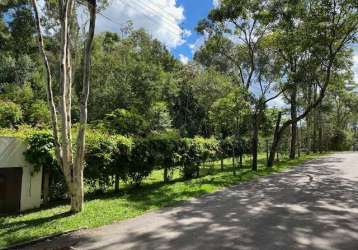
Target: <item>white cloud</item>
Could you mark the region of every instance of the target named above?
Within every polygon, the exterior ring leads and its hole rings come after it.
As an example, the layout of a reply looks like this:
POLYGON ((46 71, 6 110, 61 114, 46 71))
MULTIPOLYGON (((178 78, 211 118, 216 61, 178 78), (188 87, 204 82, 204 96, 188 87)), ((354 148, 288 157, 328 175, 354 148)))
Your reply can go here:
POLYGON ((209 37, 209 34, 204 31, 204 35, 200 36, 194 43, 188 45, 191 50, 192 54, 194 55, 196 51, 197 51, 202 47, 209 37))
POLYGON ((190 59, 186 56, 182 54, 179 54, 179 59, 184 65, 188 64, 189 60, 190 59))
POLYGON ((185 29, 183 32, 183 37, 190 37, 192 34, 193 33, 189 30, 185 29))
POLYGON ((220 4, 220 0, 213 0, 213 5, 216 9, 220 4))
POLYGON ((189 37, 192 33, 188 30, 184 30, 179 26, 185 18, 184 13, 184 8, 181 6, 177 6, 176 0, 151 0, 153 1, 139 0, 135 1, 131 0, 113 0, 108 8, 103 11, 102 12, 104 16, 98 15, 96 26, 96 32, 112 31, 120 33, 120 30, 128 20, 132 21, 135 29, 139 28, 143 28, 155 38, 156 38, 171 48, 181 45, 185 42, 184 37, 189 37))
POLYGON ((355 83, 356 81, 358 84, 358 52, 357 50, 353 57, 353 69, 355 83))

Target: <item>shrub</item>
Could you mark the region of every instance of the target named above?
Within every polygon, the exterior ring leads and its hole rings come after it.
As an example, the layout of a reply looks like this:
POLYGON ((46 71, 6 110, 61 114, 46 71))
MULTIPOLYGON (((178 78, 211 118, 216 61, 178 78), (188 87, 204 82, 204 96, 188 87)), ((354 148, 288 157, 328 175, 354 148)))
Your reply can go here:
POLYGON ((116 144, 113 138, 107 135, 98 133, 91 133, 88 137, 86 146, 85 161, 85 166, 84 175, 86 183, 94 190, 96 190, 98 184, 100 190, 105 191, 109 186, 113 184, 110 177, 112 173, 113 154, 116 148, 116 144))
POLYGON ((15 127, 22 119, 22 111, 20 106, 12 102, 6 101, 0 101, 0 127, 15 127))
POLYGON ((115 146, 114 150, 113 155, 112 154, 113 159, 111 167, 111 174, 115 176, 115 190, 118 191, 119 189, 119 182, 121 178, 124 182, 128 180, 128 174, 131 163, 131 151, 134 145, 133 139, 128 137, 126 137, 119 135, 117 135, 113 137, 115 142, 115 146))
POLYGON ((199 137, 195 137, 194 140, 195 145, 199 148, 201 162, 212 161, 213 161, 218 159, 219 143, 216 139, 212 138, 206 139, 208 138, 199 137))
POLYGON ((50 117, 50 113, 47 106, 46 102, 45 102, 41 100, 36 100, 35 102, 31 104, 31 105, 27 111, 28 115, 28 119, 31 124, 35 126, 38 125, 45 125, 49 124, 51 118, 50 117))
POLYGON ((44 179, 43 194, 45 203, 49 200, 56 200, 64 198, 67 188, 63 176, 55 158, 54 147, 54 143, 52 135, 46 132, 38 132, 31 135, 26 139, 27 145, 27 149, 24 153, 25 159, 34 166, 34 171, 37 172, 43 167, 44 179))
POLYGON ((178 148, 179 136, 175 133, 166 132, 168 133, 154 134, 147 138, 151 141, 152 146, 151 151, 155 160, 155 164, 162 167, 164 170, 164 181, 167 182, 172 178, 170 176, 173 172, 169 173, 173 168, 179 164, 181 157, 178 152, 178 148))
POLYGON ((206 139, 201 137, 197 137, 193 139, 188 138, 184 138, 180 140, 179 153, 181 157, 181 161, 183 176, 186 180, 195 177, 199 176, 200 167, 199 169, 200 164, 208 160, 213 160, 217 158, 217 153, 219 149, 219 144, 217 140, 213 139, 206 139))
POLYGON ((135 140, 134 146, 131 153, 130 160, 130 165, 128 170, 128 176, 131 182, 135 184, 139 186, 143 179, 151 173, 154 168, 155 164, 155 157, 153 153, 152 142, 150 139, 145 139, 139 138, 135 140))
POLYGON ((330 139, 330 150, 339 151, 350 150, 353 144, 352 138, 349 134, 342 130, 335 130, 333 134, 330 139))
POLYGON ((149 126, 145 119, 139 114, 133 110, 119 109, 115 109, 112 113, 106 115, 105 120, 106 125, 108 130, 118 134, 127 135, 143 135, 147 131, 149 126))

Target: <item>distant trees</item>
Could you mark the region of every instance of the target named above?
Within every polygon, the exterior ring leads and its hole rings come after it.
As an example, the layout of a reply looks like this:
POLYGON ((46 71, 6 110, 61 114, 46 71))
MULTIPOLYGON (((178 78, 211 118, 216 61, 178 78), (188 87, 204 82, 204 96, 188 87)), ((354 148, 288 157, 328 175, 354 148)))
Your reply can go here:
POLYGON ((262 118, 266 108, 267 103, 276 98, 280 95, 282 91, 276 83, 279 75, 280 65, 275 63, 275 54, 271 53, 271 44, 270 35, 272 31, 273 23, 272 17, 267 14, 267 2, 251 1, 242 2, 233 0, 221 1, 220 6, 210 12, 207 19, 200 22, 198 26, 198 31, 209 34, 209 40, 197 54, 195 58, 203 63, 207 66, 212 66, 236 77, 237 81, 248 93, 246 100, 250 102, 251 106, 251 125, 252 165, 252 169, 257 171, 257 159, 259 140, 259 133, 262 123, 262 118))
MULTIPOLYGON (((292 32, 286 32, 286 29, 279 26, 277 32, 283 34, 285 40, 291 39, 293 31, 301 40, 296 40, 297 46, 293 41, 293 47, 283 47, 288 51, 281 53, 282 58, 289 63, 287 69, 285 79, 289 80, 288 84, 295 87, 288 88, 291 106, 291 119, 284 121, 275 131, 268 163, 269 167, 273 165, 276 151, 281 138, 285 130, 290 126, 293 128, 292 133, 292 142, 291 146, 294 151, 296 143, 295 135, 296 133, 297 122, 305 117, 322 103, 329 85, 334 83, 339 79, 341 72, 346 70, 345 62, 349 57, 349 46, 356 42, 358 29, 357 6, 354 2, 345 0, 339 1, 308 1, 307 3, 301 2, 295 5, 283 4, 282 7, 273 5, 275 16, 280 26, 283 22, 283 27, 289 26, 292 32), (307 88, 310 96, 308 104, 304 105, 300 114, 297 114, 297 107, 296 102, 297 94, 297 87, 302 83, 307 88), (287 18, 286 12, 294 15, 288 17, 292 24, 285 22, 287 18), (300 11, 296 11, 298 6, 300 11)), ((294 157, 294 153, 292 150, 290 158, 294 157)))
MULTIPOLYGON (((257 149, 259 142, 259 133, 267 103, 279 96, 288 102, 290 109, 290 120, 280 112, 277 118, 276 127, 271 145, 271 151, 267 166, 272 166, 277 150, 287 128, 291 126, 290 153, 290 158, 295 158, 297 149, 298 122, 320 106, 325 95, 328 85, 335 83, 347 69, 347 63, 350 56, 350 46, 357 41, 357 6, 351 1, 298 1, 294 2, 286 1, 249 1, 223 0, 219 7, 210 12, 207 19, 200 22, 197 29, 208 36, 208 40, 196 54, 195 59, 205 66, 214 68, 231 76, 250 93, 246 98, 251 104, 251 140, 253 161, 251 169, 256 170, 257 149)), ((313 128, 315 134, 318 128, 313 128)), ((314 120, 319 121, 318 115, 314 120)), ((318 133, 322 136, 322 131, 318 133)))

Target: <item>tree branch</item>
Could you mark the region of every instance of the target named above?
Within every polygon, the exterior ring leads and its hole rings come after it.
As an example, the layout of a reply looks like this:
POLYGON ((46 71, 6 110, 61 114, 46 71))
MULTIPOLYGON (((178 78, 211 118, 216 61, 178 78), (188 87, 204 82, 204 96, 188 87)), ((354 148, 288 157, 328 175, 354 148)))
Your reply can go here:
POLYGON ((32 0, 33 7, 34 11, 36 27, 38 35, 38 46, 43 58, 44 64, 46 70, 47 80, 47 100, 50 111, 52 124, 52 129, 55 147, 56 157, 59 165, 62 169, 62 152, 59 140, 58 121, 54 99, 53 95, 51 70, 50 68, 48 59, 45 50, 44 45, 44 41, 43 36, 41 31, 41 27, 38 8, 36 0, 32 0))

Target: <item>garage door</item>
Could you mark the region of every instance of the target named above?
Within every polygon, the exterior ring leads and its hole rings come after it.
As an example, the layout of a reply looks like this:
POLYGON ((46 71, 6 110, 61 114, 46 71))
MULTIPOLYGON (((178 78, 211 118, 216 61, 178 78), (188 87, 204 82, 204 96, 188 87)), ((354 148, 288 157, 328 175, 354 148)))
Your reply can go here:
POLYGON ((22 173, 22 168, 0 168, 0 213, 14 213, 20 211, 21 191, 22 173))

